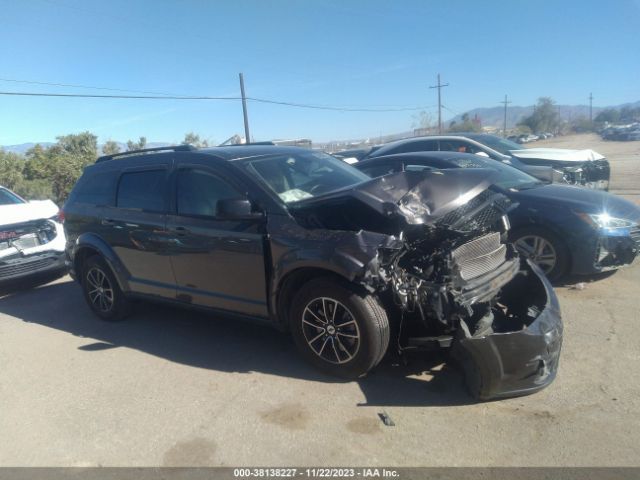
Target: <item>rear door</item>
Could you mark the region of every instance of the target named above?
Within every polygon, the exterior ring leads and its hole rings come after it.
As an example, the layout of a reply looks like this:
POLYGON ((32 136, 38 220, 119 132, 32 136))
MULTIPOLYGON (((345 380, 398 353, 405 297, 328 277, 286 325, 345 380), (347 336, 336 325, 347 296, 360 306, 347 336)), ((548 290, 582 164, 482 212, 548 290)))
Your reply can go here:
POLYGON ((156 165, 147 165, 142 168, 127 169, 122 172, 118 181, 115 207, 108 207, 103 210, 102 226, 109 232, 107 236, 112 247, 130 274, 130 288, 135 292, 170 298, 175 298, 175 281, 168 253, 170 237, 166 229, 168 202, 168 185, 170 165, 160 163, 156 165))
POLYGON ((246 188, 219 166, 202 164, 183 164, 178 166, 173 177, 173 199, 172 213, 168 218, 168 228, 173 236, 171 258, 177 284, 177 298, 182 301, 248 315, 264 317, 268 315, 266 296, 265 261, 265 217, 235 219, 219 218, 217 208, 219 200, 247 198, 246 188))

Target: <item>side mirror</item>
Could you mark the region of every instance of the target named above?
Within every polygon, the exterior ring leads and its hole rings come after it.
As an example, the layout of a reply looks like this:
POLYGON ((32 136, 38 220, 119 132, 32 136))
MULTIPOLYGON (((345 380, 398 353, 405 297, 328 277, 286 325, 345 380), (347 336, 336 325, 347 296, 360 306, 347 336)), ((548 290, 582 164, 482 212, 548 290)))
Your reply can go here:
POLYGON ((225 199, 217 201, 216 210, 216 216, 225 219, 241 219, 258 218, 262 216, 262 213, 254 211, 251 202, 245 198, 237 198, 235 199, 225 199))

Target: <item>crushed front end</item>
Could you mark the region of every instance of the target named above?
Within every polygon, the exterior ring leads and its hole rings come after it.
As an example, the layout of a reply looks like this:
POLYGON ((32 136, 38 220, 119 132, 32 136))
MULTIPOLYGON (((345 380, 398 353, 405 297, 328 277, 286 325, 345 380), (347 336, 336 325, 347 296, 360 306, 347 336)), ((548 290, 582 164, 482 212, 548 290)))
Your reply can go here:
POLYGON ((542 272, 520 256, 506 239, 509 226, 507 213, 514 206, 507 197, 492 187, 492 171, 468 168, 423 172, 403 172, 374 179, 353 189, 299 203, 290 210, 301 229, 300 234, 306 243, 318 236, 323 254, 347 278, 376 294, 384 305, 391 322, 396 345, 400 354, 445 348, 450 350, 464 367, 470 392, 480 400, 529 393, 548 385, 555 378, 562 339, 562 324, 556 296, 542 272))
POLYGON ((406 230, 404 249, 383 267, 383 277, 388 278, 399 317, 398 346, 401 354, 450 346, 454 358, 463 366, 470 393, 479 400, 531 393, 545 387, 555 379, 562 340, 562 323, 557 299, 551 286, 539 269, 520 257, 513 247, 505 241, 509 225, 505 213, 511 207, 507 198, 488 189, 461 207, 442 217, 432 225, 406 230))

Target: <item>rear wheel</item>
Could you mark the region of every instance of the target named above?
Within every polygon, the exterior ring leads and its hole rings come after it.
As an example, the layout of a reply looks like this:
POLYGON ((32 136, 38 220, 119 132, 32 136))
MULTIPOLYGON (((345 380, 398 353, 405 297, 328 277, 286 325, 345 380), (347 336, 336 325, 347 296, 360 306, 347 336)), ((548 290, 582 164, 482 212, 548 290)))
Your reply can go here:
POLYGON ((569 253, 568 249, 562 240, 553 233, 545 229, 537 227, 528 227, 519 230, 512 233, 511 240, 518 251, 524 256, 528 258, 540 268, 550 280, 557 280, 567 273, 569 262, 569 253))
POLYGON ((345 378, 357 378, 365 374, 381 361, 387 350, 389 342, 389 325, 387 316, 375 296, 358 292, 347 283, 336 279, 325 278, 309 281, 295 296, 290 313, 291 328, 294 340, 299 350, 306 360, 324 372, 345 378))
POLYGON ((82 286, 85 299, 94 313, 104 320, 114 321, 124 319, 130 312, 130 303, 121 290, 111 270, 104 260, 99 256, 93 256, 86 260, 83 267, 82 286))

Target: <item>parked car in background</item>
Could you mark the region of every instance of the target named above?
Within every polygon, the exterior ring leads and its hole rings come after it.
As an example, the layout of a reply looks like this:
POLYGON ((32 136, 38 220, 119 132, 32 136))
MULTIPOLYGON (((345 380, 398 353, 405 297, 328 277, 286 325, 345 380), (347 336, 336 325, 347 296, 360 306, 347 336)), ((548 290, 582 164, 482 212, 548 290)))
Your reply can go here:
POLYGON ((523 149, 520 145, 503 138, 487 134, 466 133, 459 135, 429 136, 409 138, 389 143, 364 157, 371 158, 391 154, 424 151, 451 151, 481 155, 508 164, 537 178, 555 183, 565 183, 608 191, 610 175, 609 162, 601 155, 591 150, 552 149, 548 148, 523 149))
POLYGON ((6 285, 10 282, 42 274, 66 273, 65 258, 65 238, 63 228, 58 217, 59 209, 52 201, 27 201, 8 189, 0 186, 0 285, 6 285))
POLYGON ((354 149, 342 150, 331 153, 332 155, 345 161, 351 164, 361 160, 366 157, 370 153, 380 147, 376 146, 374 147, 369 147, 354 149))
POLYGON ((327 373, 350 378, 363 376, 382 359, 390 345, 403 352, 448 348, 463 366, 471 394, 482 399, 530 393, 545 387, 555 378, 562 341, 562 324, 556 295, 542 272, 505 242, 509 199, 491 186, 492 171, 402 172, 376 180, 328 154, 292 147, 242 145, 198 150, 188 146, 131 152, 103 157, 85 170, 64 208, 71 268, 91 309, 106 321, 126 316, 131 298, 159 299, 180 305, 205 307, 256 320, 289 331, 304 358, 327 373))
POLYGON ((509 238, 520 252, 539 266, 550 279, 557 280, 567 274, 589 274, 618 268, 633 262, 640 248, 640 208, 631 202, 606 192, 567 185, 547 184, 505 164, 470 154, 446 152, 421 152, 385 156, 359 162, 357 168, 372 177, 406 171, 460 168, 486 168, 496 171, 495 184, 518 206, 508 213, 511 226, 509 238))

